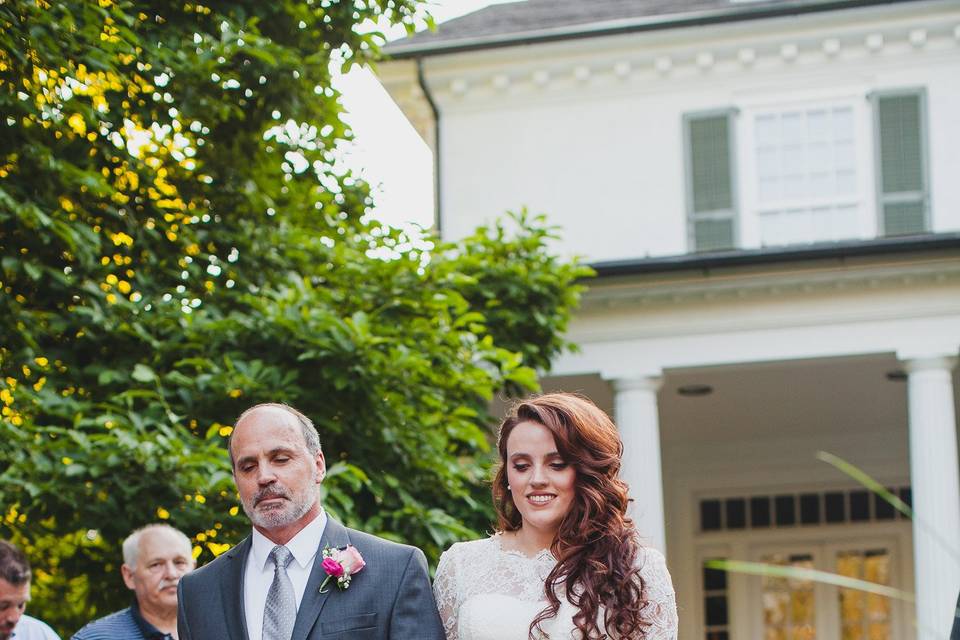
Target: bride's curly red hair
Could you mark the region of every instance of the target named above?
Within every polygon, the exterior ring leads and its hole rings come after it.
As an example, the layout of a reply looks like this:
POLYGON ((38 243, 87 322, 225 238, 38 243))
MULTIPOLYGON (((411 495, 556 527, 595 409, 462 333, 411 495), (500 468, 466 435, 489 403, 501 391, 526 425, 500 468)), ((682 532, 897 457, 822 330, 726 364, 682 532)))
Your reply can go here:
POLYGON ((560 525, 551 549, 558 562, 545 580, 545 596, 549 604, 531 623, 528 636, 533 639, 535 630, 542 631, 541 622, 558 614, 561 585, 569 602, 579 609, 573 622, 587 640, 611 636, 618 638, 643 638, 649 623, 644 620, 643 612, 647 604, 644 585, 637 566, 637 557, 640 550, 639 538, 633 522, 626 513, 629 502, 628 487, 619 477, 623 447, 616 427, 608 415, 586 398, 569 393, 553 393, 530 398, 515 405, 502 423, 498 435, 499 465, 491 488, 500 531, 516 531, 522 527, 522 517, 512 498, 507 479, 507 442, 511 432, 519 424, 530 421, 544 426, 552 433, 560 456, 576 470, 574 501, 560 525), (605 636, 598 622, 601 606, 604 610, 605 636))

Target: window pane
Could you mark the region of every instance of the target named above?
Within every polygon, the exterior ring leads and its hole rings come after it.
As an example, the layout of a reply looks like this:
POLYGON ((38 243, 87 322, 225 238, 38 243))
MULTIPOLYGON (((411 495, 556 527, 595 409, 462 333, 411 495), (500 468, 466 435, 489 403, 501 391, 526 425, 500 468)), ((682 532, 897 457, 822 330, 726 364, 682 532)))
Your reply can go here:
POLYGON ((812 142, 826 142, 832 140, 831 118, 829 112, 824 109, 815 109, 807 112, 808 139, 812 142))
MULTIPOLYGON (((889 598, 855 589, 839 588, 838 592, 841 618, 840 623, 842 639, 882 640, 890 640, 891 604, 889 598)), ((854 550, 839 552, 836 557, 836 573, 842 576, 866 581, 886 586, 890 584, 890 555, 886 549, 871 549, 869 550, 854 550)))
POLYGON ((727 575, 726 571, 712 568, 704 567, 703 572, 704 591, 719 591, 726 590, 727 584, 727 575))
POLYGON ((731 529, 742 529, 746 527, 746 501, 741 497, 736 499, 729 499, 725 501, 726 518, 726 528, 731 529))
MULTIPOLYGON (((764 576, 762 580, 762 600, 764 608, 764 638, 792 638, 814 639, 816 615, 815 606, 815 586, 813 581, 799 576, 787 578, 764 576)), ((802 553, 793 555, 779 554, 771 554, 762 558, 762 562, 794 569, 813 569, 813 556, 802 553)))
POLYGON ((825 521, 828 523, 840 523, 846 521, 845 495, 841 492, 829 492, 824 495, 825 501, 825 521))
MULTIPOLYGON (((912 492, 911 487, 901 487, 899 491, 899 496, 902 502, 904 502, 908 507, 912 507, 912 492)), ((902 516, 905 518, 907 516, 902 516)))
POLYGON ((750 503, 751 527, 758 528, 765 527, 769 527, 771 523, 771 517, 770 498, 765 496, 751 498, 750 503))
MULTIPOLYGON (((874 508, 875 518, 878 520, 890 520, 895 519, 896 511, 892 504, 881 498, 878 494, 874 494, 873 498, 874 502, 874 508)), ((895 494, 895 490, 891 488, 887 488, 888 491, 895 494)))
POLYGON ((727 625, 727 600, 726 596, 706 596, 705 601, 706 623, 708 626, 723 625, 727 625))
POLYGON ((719 500, 704 500, 700 502, 701 520, 701 529, 704 531, 721 530, 721 509, 719 500))
POLYGON ((850 519, 855 522, 860 521, 866 521, 870 519, 869 509, 870 495, 867 491, 850 491, 850 519))
POLYGON ((820 498, 819 494, 804 494, 800 496, 800 520, 802 524, 819 524, 820 520, 820 498))
POLYGON ((782 495, 775 498, 776 524, 779 526, 788 526, 796 523, 795 497, 791 495, 782 495))

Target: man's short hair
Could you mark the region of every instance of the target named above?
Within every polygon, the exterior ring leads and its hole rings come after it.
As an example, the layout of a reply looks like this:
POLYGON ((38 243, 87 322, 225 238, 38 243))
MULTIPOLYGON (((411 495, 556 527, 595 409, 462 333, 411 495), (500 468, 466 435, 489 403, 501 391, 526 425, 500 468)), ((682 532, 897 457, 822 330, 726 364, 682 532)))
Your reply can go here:
POLYGON ((180 539, 188 550, 192 549, 192 544, 189 538, 183 533, 177 529, 167 524, 158 523, 156 524, 150 524, 139 528, 129 534, 122 544, 123 562, 129 569, 135 569, 138 561, 140 540, 144 534, 153 531, 162 530, 170 532, 180 539))
POLYGON ((32 575, 29 563, 24 553, 14 545, 5 540, 0 540, 0 578, 14 586, 20 586, 30 581, 32 575))
POLYGON ((318 434, 314 425, 308 417, 293 407, 283 403, 260 403, 249 408, 239 415, 234 424, 234 429, 231 433, 228 439, 227 445, 232 467, 235 465, 232 449, 232 442, 233 434, 242 420, 255 410, 261 408, 276 408, 286 411, 295 417, 300 426, 306 447, 311 456, 315 456, 321 452, 321 445, 318 434))

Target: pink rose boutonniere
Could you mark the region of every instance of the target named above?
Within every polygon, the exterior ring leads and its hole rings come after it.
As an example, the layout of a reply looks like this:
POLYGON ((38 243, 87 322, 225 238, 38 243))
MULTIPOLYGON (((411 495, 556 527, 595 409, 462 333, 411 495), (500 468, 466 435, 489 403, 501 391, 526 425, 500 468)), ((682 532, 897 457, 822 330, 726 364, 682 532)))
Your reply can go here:
POLYGON ((361 571, 365 566, 365 562, 357 549, 351 545, 341 548, 325 547, 322 551, 322 567, 327 575, 320 588, 320 593, 326 593, 325 587, 331 579, 335 579, 339 590, 348 589, 353 575, 361 571))

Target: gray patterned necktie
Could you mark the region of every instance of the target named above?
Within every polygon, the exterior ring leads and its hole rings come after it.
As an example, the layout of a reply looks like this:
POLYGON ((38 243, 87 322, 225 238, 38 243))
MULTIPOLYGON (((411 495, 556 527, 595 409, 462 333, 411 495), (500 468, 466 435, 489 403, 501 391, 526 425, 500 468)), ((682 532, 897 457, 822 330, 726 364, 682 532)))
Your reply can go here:
POLYGON ((292 583, 287 573, 287 567, 293 559, 291 552, 285 546, 276 545, 268 556, 275 562, 275 574, 267 595, 264 613, 262 640, 290 640, 296 619, 297 612, 295 595, 292 583))

